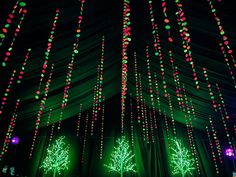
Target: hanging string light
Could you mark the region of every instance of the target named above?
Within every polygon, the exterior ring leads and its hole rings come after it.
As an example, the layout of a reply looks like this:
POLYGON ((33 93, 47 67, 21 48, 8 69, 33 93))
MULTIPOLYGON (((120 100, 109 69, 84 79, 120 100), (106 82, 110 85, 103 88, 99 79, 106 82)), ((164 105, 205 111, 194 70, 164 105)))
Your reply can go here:
POLYGON ((53 23, 51 30, 50 35, 48 39, 47 48, 45 52, 44 62, 43 65, 40 77, 38 89, 37 89, 35 98, 38 99, 39 99, 39 96, 41 92, 41 87, 43 80, 45 76, 46 70, 48 65, 50 52, 51 52, 52 44, 54 38, 55 30, 56 29, 59 17, 59 11, 60 13, 59 9, 56 9, 56 12, 53 23))
POLYGON ((48 79, 45 86, 43 98, 41 99, 39 109, 37 115, 35 127, 32 143, 30 151, 29 158, 32 158, 34 148, 37 136, 38 136, 39 128, 41 120, 41 116, 43 115, 43 112, 45 108, 47 98, 49 90, 52 77, 54 68, 54 64, 52 64, 51 67, 51 71, 50 71, 48 79))
POLYGON ((1 161, 4 154, 7 153, 9 145, 11 141, 12 136, 15 126, 16 119, 18 115, 17 112, 20 104, 20 100, 18 99, 16 102, 15 108, 12 116, 10 122, 8 129, 6 133, 5 139, 3 145, 0 156, 0 161, 1 161))
POLYGON ((203 73, 206 80, 209 93, 211 101, 212 101, 212 105, 214 110, 215 110, 216 113, 217 111, 217 104, 215 100, 214 94, 213 93, 211 84, 210 84, 207 72, 207 69, 205 68, 203 68, 203 73))
POLYGON ((122 65, 121 84, 121 133, 124 133, 124 126, 125 108, 125 103, 127 91, 127 83, 128 65, 127 67, 128 57, 127 53, 128 49, 128 46, 131 41, 131 30, 130 23, 131 25, 130 16, 130 0, 124 0, 123 7, 123 28, 122 47, 122 65))
POLYGON ((226 52, 228 56, 230 56, 232 62, 233 62, 235 68, 236 66, 236 65, 233 54, 233 51, 230 46, 228 38, 226 35, 222 25, 220 19, 217 15, 216 12, 216 8, 214 6, 212 1, 210 0, 206 0, 208 3, 210 7, 212 13, 214 17, 214 19, 216 22, 221 36, 223 41, 223 46, 224 44, 227 51, 228 52, 226 52))
POLYGON ((229 61, 226 51, 225 46, 221 43, 219 43, 220 47, 222 53, 227 66, 228 66, 229 73, 233 82, 235 88, 236 88, 236 84, 235 75, 229 62, 229 61))
POLYGON ((5 105, 10 92, 13 84, 13 82, 15 78, 16 70, 13 70, 12 74, 8 82, 8 85, 6 89, 5 88, 5 92, 1 102, 0 110, 0 114, 4 113, 3 112, 3 109, 5 105))
POLYGON ((138 123, 141 123, 141 103, 139 95, 139 85, 138 72, 137 57, 136 52, 134 52, 134 65, 135 81, 135 89, 136 97, 136 101, 137 107, 136 105, 137 109, 137 115, 138 123))
POLYGON ((164 120, 167 137, 168 143, 168 147, 170 150, 171 146, 171 142, 170 137, 169 126, 167 117, 166 112, 164 109, 164 120))
POLYGON ((11 24, 12 24, 15 17, 15 15, 16 11, 19 6, 19 2, 21 1, 16 1, 15 5, 13 7, 13 11, 12 9, 11 13, 8 14, 8 19, 7 17, 6 22, 4 26, 1 30, 0 35, 0 48, 3 44, 3 43, 7 36, 7 34, 11 26, 11 24))
POLYGON ((154 73, 154 81, 156 92, 155 91, 156 94, 158 106, 158 112, 160 116, 161 114, 161 108, 160 95, 159 88, 158 84, 157 73, 154 73))
POLYGON ((78 117, 77 124, 76 135, 78 138, 79 135, 80 127, 82 112, 82 104, 80 104, 80 107, 78 117))
POLYGON ((105 111, 105 97, 103 97, 102 109, 101 122, 101 133, 100 148, 100 155, 99 156, 101 160, 103 157, 103 151, 104 147, 103 149, 104 143, 104 125, 105 111))
POLYGON ((197 89, 200 89, 197 75, 194 62, 192 56, 191 47, 190 42, 191 44, 191 40, 189 30, 187 26, 187 22, 185 14, 182 8, 183 5, 182 4, 180 1, 181 0, 175 0, 176 6, 177 6, 177 10, 176 15, 179 27, 179 29, 180 35, 182 39, 182 43, 184 51, 185 57, 185 61, 189 63, 191 65, 193 74, 193 78, 197 89))
MULTIPOLYGON (((152 84, 153 84, 152 81, 152 77, 151 70, 150 65, 151 67, 149 52, 148 45, 146 48, 146 55, 147 69, 147 73, 149 88, 149 94, 151 103, 150 116, 151 124, 151 128, 153 129, 152 121, 153 123, 154 121, 154 128, 158 129, 157 128, 157 124, 155 110, 154 95, 153 87, 152 84)), ((152 131, 153 133, 153 130, 151 130, 152 131)))
POLYGON ((140 111, 142 126, 142 130, 144 142, 145 141, 147 142, 149 138, 147 137, 149 137, 145 118, 145 113, 144 106, 145 102, 143 96, 143 91, 141 90, 143 90, 142 86, 141 75, 139 72, 138 76, 139 82, 139 93, 140 103, 140 107, 141 113, 140 111))
POLYGON ((27 53, 26 53, 24 62, 23 63, 20 71, 18 75, 17 82, 19 84, 20 84, 24 74, 25 74, 25 68, 27 64, 29 57, 30 51, 31 53, 31 48, 29 48, 27 53))
POLYGON ((215 153, 214 148, 212 143, 211 138, 209 131, 208 126, 206 126, 206 130, 208 138, 209 143, 212 156, 212 157, 214 164, 215 169, 217 174, 219 174, 219 170, 217 162, 215 153))
POLYGON ((132 93, 130 93, 130 119, 131 133, 131 144, 133 148, 134 146, 134 117, 133 108, 133 104, 132 93))
POLYGON ((87 135, 88 127, 89 113, 89 109, 86 116, 85 125, 84 138, 82 150, 82 154, 81 163, 83 164, 85 160, 85 148, 87 140, 87 135))
POLYGON ((222 158, 222 149, 220 143, 220 141, 217 135, 217 132, 213 123, 211 116, 209 116, 209 120, 212 132, 212 135, 215 143, 215 147, 218 153, 217 153, 219 160, 219 162, 222 164, 223 163, 222 158))
POLYGON ((96 84, 94 88, 94 96, 92 109, 92 113, 91 130, 91 136, 93 135, 94 131, 94 129, 95 123, 98 117, 99 112, 101 112, 101 105, 102 97, 103 83, 103 79, 104 61, 104 40, 105 40, 103 35, 102 39, 102 43, 101 56, 100 62, 98 66, 97 75, 97 80, 96 84))
POLYGON ((201 175, 200 165, 199 160, 199 155, 198 157, 196 146, 194 141, 194 137, 193 130, 194 130, 193 125, 193 121, 194 113, 192 111, 193 108, 192 107, 193 105, 191 101, 191 98, 187 96, 187 90, 186 92, 185 84, 183 84, 181 89, 183 92, 183 96, 184 104, 186 108, 184 112, 185 114, 185 119, 187 131, 188 137, 189 142, 192 153, 195 159, 195 163, 197 168, 198 174, 201 175))
POLYGON ((79 52, 79 42, 81 34, 81 26, 83 18, 83 14, 84 10, 85 0, 81 0, 80 14, 78 17, 78 26, 76 30, 76 39, 74 43, 73 44, 73 49, 70 62, 69 63, 67 69, 66 79, 66 83, 64 88, 62 102, 61 106, 61 110, 58 123, 58 128, 57 126, 58 132, 61 128, 61 122, 63 115, 64 108, 67 106, 69 94, 69 89, 71 88, 71 84, 73 71, 75 58, 78 56, 79 52))
POLYGON ((146 134, 146 139, 147 143, 150 143, 150 141, 153 137, 153 131, 150 130, 152 129, 150 123, 148 121, 148 116, 147 111, 148 113, 145 99, 143 99, 143 103, 144 117, 145 126, 146 134))
MULTIPOLYGON (((27 12, 27 11, 23 6, 21 9, 20 7, 19 13, 22 13, 22 17, 20 19, 19 23, 17 24, 17 28, 15 30, 13 38, 10 44, 10 45, 5 53, 4 60, 2 63, 2 66, 5 67, 7 62, 9 58, 12 53, 13 47, 15 43, 17 37, 20 31, 21 27, 22 24, 25 18, 25 16, 27 12)), ((21 3, 20 4, 21 6, 21 3)))
POLYGON ((153 8, 152 4, 152 0, 150 0, 148 1, 149 5, 149 10, 151 23, 152 27, 152 31, 154 42, 155 56, 158 56, 159 60, 160 69, 161 71, 162 83, 164 92, 164 96, 166 97, 168 96, 167 89, 167 83, 165 77, 165 68, 163 56, 162 50, 160 42, 161 42, 159 35, 158 28, 157 24, 155 22, 153 8))
POLYGON ((47 125, 47 128, 50 124, 52 113, 52 109, 50 109, 49 112, 47 119, 46 127, 47 125))

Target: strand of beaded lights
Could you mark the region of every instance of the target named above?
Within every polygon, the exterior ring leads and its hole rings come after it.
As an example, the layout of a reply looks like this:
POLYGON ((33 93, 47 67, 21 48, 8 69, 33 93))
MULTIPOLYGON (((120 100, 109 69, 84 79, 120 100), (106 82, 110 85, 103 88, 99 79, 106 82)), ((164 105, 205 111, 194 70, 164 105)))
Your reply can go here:
POLYGON ((41 92, 41 87, 43 80, 45 76, 46 70, 48 65, 50 52, 51 52, 52 44, 54 37, 56 27, 58 22, 59 16, 59 11, 60 13, 59 9, 56 9, 56 12, 53 23, 51 30, 50 35, 48 39, 47 48, 44 54, 45 54, 44 59, 44 61, 42 69, 40 76, 39 83, 36 93, 35 98, 38 99, 39 99, 39 96, 41 92))
POLYGON ((41 116, 43 115, 43 112, 45 108, 47 98, 49 90, 52 77, 54 69, 54 64, 52 64, 51 67, 51 71, 50 71, 48 79, 45 86, 43 98, 41 99, 39 108, 36 119, 35 127, 32 143, 30 151, 29 158, 30 160, 32 157, 34 148, 37 136, 38 136, 39 128, 41 120, 41 116))
MULTIPOLYGON (((20 31, 21 27, 22 24, 25 18, 25 16, 27 12, 26 8, 25 10, 25 5, 21 7, 19 11, 19 13, 22 13, 22 15, 18 24, 17 25, 17 26, 14 32, 13 38, 10 44, 10 45, 5 53, 4 60, 2 63, 2 66, 5 67, 7 62, 8 61, 10 56, 12 53, 13 47, 15 43, 17 37, 20 31)), ((21 6, 21 3, 20 4, 21 6)))
POLYGON ((64 88, 62 102, 61 106, 61 110, 58 123, 58 128, 57 126, 58 132, 61 128, 61 122, 63 115, 63 111, 66 106, 67 106, 69 94, 69 90, 71 87, 71 83, 73 71, 74 63, 75 59, 78 55, 79 51, 79 42, 81 34, 81 24, 82 24, 84 8, 85 0, 81 0, 80 14, 78 17, 78 26, 76 30, 76 39, 74 43, 73 44, 73 49, 70 62, 69 63, 67 69, 66 79, 66 83, 64 88))
POLYGON ((122 47, 122 65, 121 84, 121 133, 124 133, 124 126, 125 108, 125 103, 127 91, 127 83, 128 65, 127 67, 128 57, 127 53, 128 49, 128 46, 131 40, 131 30, 130 23, 131 25, 130 16, 130 0, 124 0, 123 3, 123 28, 122 47))
POLYGON ((5 139, 3 145, 0 156, 0 162, 2 159, 4 154, 7 153, 9 145, 11 141, 12 136, 15 126, 16 119, 18 115, 17 112, 20 104, 20 100, 18 99, 16 102, 15 109, 10 121, 10 123, 8 127, 8 129, 6 133, 5 139))

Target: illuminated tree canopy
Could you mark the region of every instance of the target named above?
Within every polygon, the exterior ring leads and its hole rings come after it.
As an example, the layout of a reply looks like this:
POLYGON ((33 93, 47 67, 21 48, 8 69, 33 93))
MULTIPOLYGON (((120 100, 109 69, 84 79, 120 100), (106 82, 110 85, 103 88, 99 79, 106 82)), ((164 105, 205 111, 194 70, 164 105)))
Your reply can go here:
POLYGON ((105 163, 105 165, 109 170, 110 171, 118 172, 119 173, 121 177, 123 177, 124 172, 130 172, 128 171, 136 172, 135 167, 136 166, 134 162, 133 164, 133 159, 134 155, 130 149, 129 144, 129 143, 124 136, 115 141, 117 142, 117 147, 114 147, 114 149, 111 155, 111 161, 107 166, 105 163))
POLYGON ((63 171, 67 169, 70 162, 69 159, 69 147, 64 141, 65 138, 66 137, 62 136, 57 139, 56 139, 55 143, 50 144, 47 150, 46 156, 42 163, 41 169, 42 167, 45 173, 46 174, 51 171, 53 172, 53 177, 54 177, 58 174, 57 173, 60 175, 62 171, 63 171))
POLYGON ((182 176, 183 177, 188 173, 192 174, 192 171, 195 169, 194 164, 194 160, 191 156, 189 151, 188 151, 186 147, 183 146, 180 140, 176 139, 172 140, 174 141, 173 147, 171 148, 173 152, 171 156, 171 165, 173 168, 173 174, 181 174, 182 176))

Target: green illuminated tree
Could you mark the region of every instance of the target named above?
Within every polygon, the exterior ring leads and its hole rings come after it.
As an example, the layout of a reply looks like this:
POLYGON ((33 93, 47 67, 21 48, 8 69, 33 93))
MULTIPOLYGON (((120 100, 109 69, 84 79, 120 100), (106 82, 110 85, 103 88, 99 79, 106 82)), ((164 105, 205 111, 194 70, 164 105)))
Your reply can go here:
POLYGON ((133 162, 134 153, 133 155, 131 149, 130 151, 128 140, 127 142, 124 136, 122 137, 116 141, 117 143, 117 147, 114 147, 114 149, 111 155, 111 162, 107 165, 105 165, 109 170, 110 171, 118 172, 120 175, 120 177, 123 177, 124 172, 133 171, 131 172, 136 172, 134 168, 135 168, 135 164, 133 162))
POLYGON ((172 148, 171 148, 173 152, 171 156, 171 165, 173 168, 173 174, 181 174, 182 176, 183 177, 188 173, 192 174, 192 170, 194 170, 194 160, 191 156, 189 151, 183 146, 180 140, 176 139, 174 139, 174 144, 172 148))
POLYGON ((65 137, 63 136, 62 136, 57 139, 56 139, 55 143, 50 144, 47 150, 46 156, 42 163, 41 169, 42 167, 45 173, 46 174, 51 171, 53 172, 53 177, 56 177, 57 174, 61 175, 61 172, 67 169, 68 169, 69 159, 69 147, 64 141, 65 137))

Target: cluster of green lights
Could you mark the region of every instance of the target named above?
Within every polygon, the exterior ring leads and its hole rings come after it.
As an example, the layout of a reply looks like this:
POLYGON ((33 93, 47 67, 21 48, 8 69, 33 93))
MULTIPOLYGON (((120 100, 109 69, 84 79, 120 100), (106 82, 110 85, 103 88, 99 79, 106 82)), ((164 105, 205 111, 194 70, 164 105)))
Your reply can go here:
POLYGON ((129 144, 125 137, 123 136, 117 140, 117 147, 114 147, 114 149, 111 155, 111 162, 107 165, 105 164, 106 167, 111 171, 116 172, 120 174, 120 177, 123 177, 124 172, 130 172, 128 171, 136 172, 135 167, 136 166, 134 162, 133 164, 133 159, 134 155, 130 149, 129 144))
POLYGON ((65 143, 64 139, 66 138, 63 136, 56 139, 55 143, 50 144, 47 150, 46 156, 42 163, 41 167, 44 171, 45 174, 48 174, 49 172, 53 172, 53 177, 56 177, 57 174, 61 175, 62 171, 67 170, 70 162, 69 159, 69 146, 65 143))

